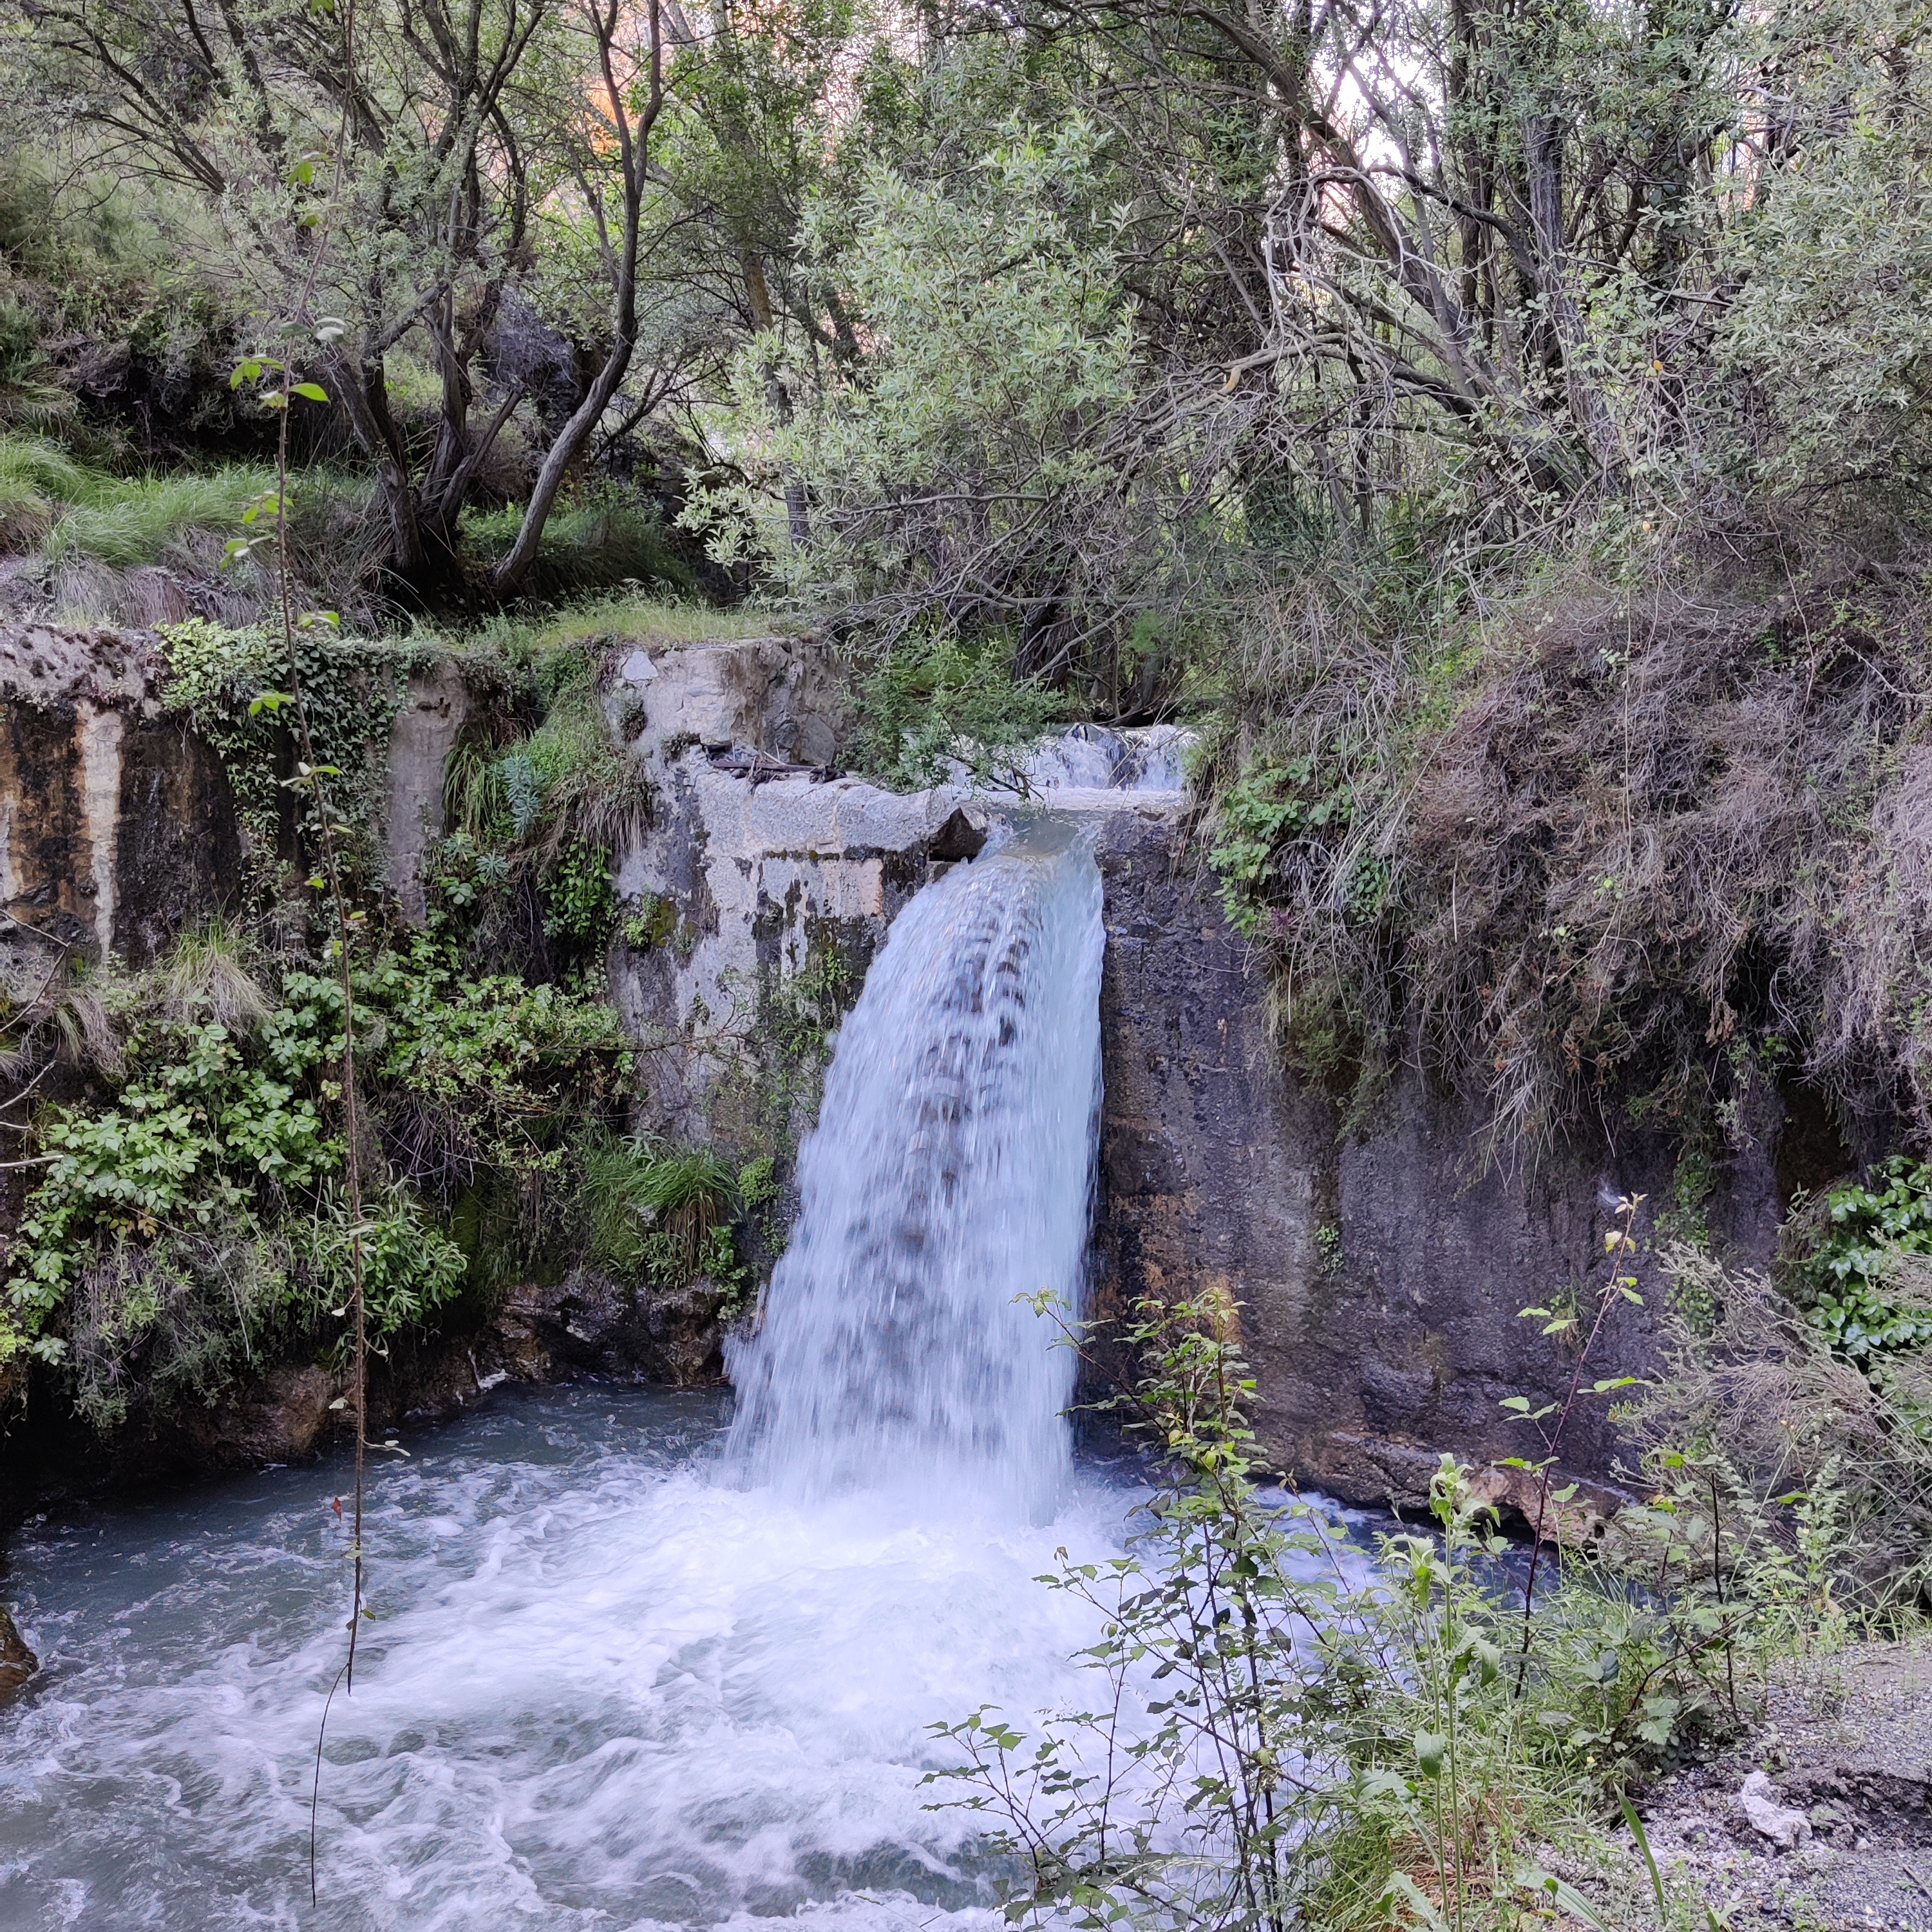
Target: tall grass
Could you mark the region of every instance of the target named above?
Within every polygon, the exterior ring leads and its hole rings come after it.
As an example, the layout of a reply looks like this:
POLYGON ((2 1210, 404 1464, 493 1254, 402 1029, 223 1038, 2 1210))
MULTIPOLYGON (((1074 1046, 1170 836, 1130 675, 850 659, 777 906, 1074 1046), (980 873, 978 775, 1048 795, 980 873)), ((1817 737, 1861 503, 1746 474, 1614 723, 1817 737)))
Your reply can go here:
POLYGON ((250 503, 273 485, 272 472, 262 465, 230 464, 208 472, 122 478, 89 467, 45 438, 0 434, 0 542, 16 550, 38 547, 50 562, 86 557, 117 568, 154 562, 176 542, 192 530, 236 531, 250 503))
POLYGON ((590 640, 614 638, 648 646, 746 640, 769 636, 788 627, 770 611, 746 606, 725 608, 677 598, 649 596, 626 590, 573 603, 566 610, 537 617, 500 616, 485 623, 479 635, 520 664, 530 662, 561 646, 581 645, 590 640))
MULTIPOLYGON (((583 595, 627 582, 650 583, 681 594, 694 592, 697 580, 652 509, 614 496, 559 508, 548 518, 526 586, 530 594, 548 599, 583 595)), ((471 511, 463 518, 464 535, 480 556, 492 562, 509 549, 524 515, 521 506, 509 505, 494 511, 471 511)))
POLYGON ((739 1205, 737 1184, 728 1166, 709 1149, 663 1147, 643 1136, 593 1141, 586 1150, 580 1198, 589 1222, 592 1258, 626 1279, 664 1286, 681 1285, 708 1268, 731 1262, 728 1246, 721 1242, 739 1205))

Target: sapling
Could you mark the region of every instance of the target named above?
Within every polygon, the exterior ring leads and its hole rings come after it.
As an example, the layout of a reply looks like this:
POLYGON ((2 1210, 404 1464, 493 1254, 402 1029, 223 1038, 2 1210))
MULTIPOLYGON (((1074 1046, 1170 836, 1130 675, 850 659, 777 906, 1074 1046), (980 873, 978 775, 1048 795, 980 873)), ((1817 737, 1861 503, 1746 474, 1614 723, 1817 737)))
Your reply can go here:
MULTIPOLYGON (((1628 1258, 1636 1252, 1634 1221, 1644 1196, 1634 1193, 1618 1198, 1616 1220, 1606 1234, 1606 1249, 1612 1259, 1610 1276, 1598 1296, 1591 1327, 1582 1341, 1562 1402, 1534 1407, 1530 1398, 1520 1394, 1504 1399, 1502 1406, 1532 1424, 1541 1438, 1545 1454, 1534 1462, 1518 1456, 1504 1459, 1500 1466, 1532 1472, 1537 1481, 1531 1555, 1523 1592, 1522 1652, 1516 1675, 1516 1690, 1520 1695, 1530 1655, 1538 1570, 1553 1504, 1559 1508, 1571 1502, 1578 1490, 1575 1482, 1552 1488, 1564 1432, 1582 1395, 1606 1396, 1635 1384, 1636 1377, 1598 1378, 1586 1392, 1582 1378, 1611 1312, 1622 1303, 1642 1306, 1636 1276, 1626 1272, 1628 1258)), ((1534 1306, 1521 1311, 1524 1317, 1543 1319, 1545 1336, 1574 1332, 1580 1317, 1534 1306)))
MULTIPOLYGON (((295 774, 285 783, 311 800, 323 867, 306 882, 311 890, 326 890, 332 913, 342 1003, 340 1096, 345 1126, 344 1183, 347 1196, 351 1295, 346 1310, 352 1334, 350 1394, 336 1400, 353 1408, 354 1456, 350 1553, 353 1576, 346 1656, 326 1698, 318 1731, 310 1849, 312 1904, 316 1897, 316 1822, 322 1748, 329 1706, 338 1684, 351 1694, 367 1578, 364 1522, 367 1454, 368 1348, 362 1133, 358 1114, 351 944, 367 914, 351 907, 344 884, 338 833, 345 830, 329 785, 343 774, 317 759, 300 667, 298 637, 303 630, 339 625, 334 611, 296 613, 289 530, 290 422, 296 399, 324 404, 329 398, 320 384, 298 378, 292 359, 261 355, 246 356, 231 374, 231 388, 254 383, 261 404, 278 412, 275 487, 244 512, 244 527, 267 523, 266 532, 231 539, 226 560, 232 562, 266 544, 272 548, 287 691, 262 692, 250 703, 251 712, 290 711, 300 753, 295 774)), ((292 310, 291 334, 302 332, 340 198, 354 90, 345 87, 334 150, 334 179, 324 214, 312 224, 314 238, 304 278, 292 310)), ((354 75, 357 52, 356 0, 345 0, 341 10, 343 71, 354 75)), ((345 333, 345 324, 331 316, 314 325, 314 340, 324 350, 345 333)), ((296 164, 297 177, 304 187, 313 182, 313 158, 296 164)))

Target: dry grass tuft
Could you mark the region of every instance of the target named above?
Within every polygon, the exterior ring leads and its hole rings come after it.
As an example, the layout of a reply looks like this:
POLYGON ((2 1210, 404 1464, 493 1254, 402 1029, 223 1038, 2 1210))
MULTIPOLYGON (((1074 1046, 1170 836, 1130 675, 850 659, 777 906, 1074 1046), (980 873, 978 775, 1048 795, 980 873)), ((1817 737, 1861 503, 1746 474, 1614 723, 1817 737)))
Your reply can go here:
POLYGON ((1916 1136, 1932 1135, 1932 748, 1922 743, 1932 686, 1932 572, 1874 569, 1767 602, 1653 593, 1553 599, 1489 626, 1480 644, 1420 670, 1372 644, 1367 624, 1336 625, 1311 642, 1306 622, 1270 728, 1246 748, 1246 768, 1301 772, 1283 784, 1344 801, 1318 830, 1304 825, 1274 850, 1252 901, 1288 976, 1290 1031, 1347 1033, 1347 1060, 1372 1070, 1400 1040, 1462 1088, 1486 1095, 1498 1148, 1534 1150, 1583 1111, 1618 1103, 1631 1117, 1685 1129, 1736 1101, 1752 1081, 1796 1076, 1818 1085, 1847 1117, 1902 1116, 1916 1136))
MULTIPOLYGON (((1927 1438, 1927 1418, 1932 1416, 1932 1355, 1905 1351, 1886 1358, 1882 1372, 1868 1374, 1835 1353, 1762 1272, 1727 1269, 1706 1252, 1678 1245, 1660 1257, 1678 1300, 1709 1311, 1708 1321, 1694 1326, 1674 1316, 1663 1324, 1664 1360, 1630 1418, 1638 1439, 1653 1445, 1694 1448, 1721 1458, 1737 1482, 1762 1503, 1796 1492, 1841 1497, 1844 1514, 1836 1526, 1841 1564, 1836 1587, 1849 1608, 1872 1611, 1912 1605, 1932 1580, 1932 1441, 1927 1438)), ((1932 1271, 1922 1260, 1901 1256, 1887 1288, 1897 1300, 1923 1300, 1932 1288, 1932 1271)))

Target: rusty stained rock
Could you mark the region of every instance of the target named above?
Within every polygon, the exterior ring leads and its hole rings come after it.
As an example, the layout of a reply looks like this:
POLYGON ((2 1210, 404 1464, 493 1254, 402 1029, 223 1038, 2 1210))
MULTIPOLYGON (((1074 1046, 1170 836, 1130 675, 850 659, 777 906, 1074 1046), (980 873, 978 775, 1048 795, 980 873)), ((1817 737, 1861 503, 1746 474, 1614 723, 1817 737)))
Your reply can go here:
POLYGON ((21 1637, 8 1607, 0 1604, 0 1702, 10 1698, 25 1686, 39 1668, 39 1660, 21 1637))

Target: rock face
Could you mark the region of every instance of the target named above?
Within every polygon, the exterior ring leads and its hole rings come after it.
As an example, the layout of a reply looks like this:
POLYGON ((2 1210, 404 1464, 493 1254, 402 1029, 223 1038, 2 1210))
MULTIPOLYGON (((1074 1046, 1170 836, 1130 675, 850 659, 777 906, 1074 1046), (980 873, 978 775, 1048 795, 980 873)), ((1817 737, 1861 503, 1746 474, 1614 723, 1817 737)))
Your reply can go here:
MULTIPOLYGON (((1292 1080, 1269 1034, 1262 966, 1228 924, 1174 815, 1144 809, 1114 812, 1100 821, 1096 848, 1106 888, 1107 952, 1102 993, 1104 1103, 1096 1247, 1098 1293, 1109 1306, 1211 1295, 1236 1303, 1259 1383, 1252 1419, 1270 1453, 1300 1478, 1356 1502, 1419 1504, 1442 1451, 1480 1461, 1538 1454, 1535 1440, 1498 1406, 1506 1396, 1561 1397, 1573 1360, 1517 1312, 1575 1286, 1587 1292, 1603 1282, 1604 1234, 1618 1191, 1655 1184, 1646 1150, 1572 1163, 1532 1184, 1478 1171, 1468 1115, 1413 1080, 1399 1083, 1366 1135, 1344 1132, 1330 1100, 1292 1080)), ((1600 1411, 1586 1412, 1565 1440, 1565 1462, 1586 1474, 1606 1475, 1613 1448, 1600 1411)), ((1647 1321, 1633 1309, 1614 1316, 1601 1359, 1618 1368, 1647 1354, 1647 1321)), ((1498 1501, 1522 1502, 1502 1472, 1498 1501)))
POLYGON ((29 1681, 39 1667, 39 1659, 22 1639, 9 1610, 0 1604, 0 1703, 6 1701, 29 1681))
MULTIPOLYGON (((1574 1361, 1520 1310, 1601 1286, 1604 1234, 1619 1192, 1665 1193, 1666 1150, 1642 1138, 1580 1142, 1527 1177, 1482 1168, 1471 1112, 1411 1073, 1397 1077, 1373 1120, 1345 1126, 1330 1098, 1290 1078, 1268 1032, 1270 992, 1260 964, 1223 919, 1176 790, 1074 789, 1052 799, 1089 824, 1106 887, 1105 1079, 1094 1292, 1102 1308, 1207 1294, 1237 1307, 1260 1383, 1254 1420, 1281 1466, 1352 1501, 1418 1502, 1442 1452, 1486 1462, 1540 1452, 1500 1402, 1561 1396, 1574 1361)), ((787 1205, 782 1184, 836 1028, 898 910, 940 867, 972 862, 1007 802, 953 788, 901 796, 826 771, 850 724, 836 665, 810 644, 770 640, 616 647, 609 716, 653 782, 652 820, 618 856, 623 915, 610 958, 612 992, 636 1040, 649 1124, 776 1160, 775 1240, 787 1205)), ((155 703, 152 644, 140 634, 17 627, 0 630, 0 897, 11 919, 0 965, 38 972, 63 947, 140 964, 225 899, 237 876, 236 816, 218 760, 155 703)), ((590 1282, 514 1294, 490 1331, 430 1347, 382 1398, 392 1413, 468 1401, 491 1377, 602 1370, 688 1378, 717 1372, 716 1298, 700 1285, 688 1306, 637 1310, 590 1282)), ((470 703, 458 667, 450 662, 414 676, 390 735, 387 878, 405 912, 420 912, 422 859, 441 828, 442 769, 470 703)), ((333 1427, 328 1377, 302 1370, 256 1393, 197 1453, 212 1460, 304 1454, 333 1427)), ((1712 1225, 1761 1251, 1790 1188, 1778 1170, 1781 1119, 1774 1105, 1725 1175, 1712 1225)), ((1615 1448, 1600 1408, 1588 1410, 1565 1438, 1564 1461, 1576 1474, 1607 1477, 1615 1448)), ((1646 1358, 1647 1317, 1620 1306, 1593 1374, 1628 1372, 1646 1358)), ((1126 752, 1082 740, 1074 763, 1120 782, 1126 752)), ((1520 1478, 1496 1471, 1496 1497, 1522 1504, 1520 1478)), ((1161 784, 1178 778, 1175 747, 1162 745, 1161 784)))
POLYGON ((798 1127, 789 1088, 808 1114, 813 1066, 780 1063, 820 1060, 826 1035, 850 1000, 892 919, 927 878, 927 843, 961 801, 938 792, 904 796, 849 778, 784 769, 824 766, 847 725, 841 688, 827 660, 813 649, 767 640, 635 652, 620 658, 614 709, 641 702, 644 716, 632 747, 650 775, 656 802, 650 823, 620 855, 616 882, 622 902, 638 909, 613 954, 612 991, 631 1030, 643 1044, 647 1112, 656 1124, 688 1138, 722 1135, 743 1147, 788 1142, 798 1127))
MULTIPOLYGON (((0 941, 0 974, 34 983, 55 958, 70 950, 95 962, 112 956, 137 968, 166 951, 184 928, 232 907, 238 895, 243 850, 235 802, 219 757, 160 701, 164 667, 152 632, 0 622, 0 907, 8 916, 0 941)), ((411 675, 389 733, 386 873, 406 912, 422 914, 421 859, 442 831, 443 764, 467 716, 468 694, 458 664, 448 658, 411 675)))
POLYGON ((97 961, 113 951, 132 965, 145 964, 170 943, 185 916, 202 916, 226 904, 239 874, 239 846, 233 802, 219 759, 178 721, 164 716, 156 694, 158 665, 153 640, 144 633, 70 630, 30 624, 0 627, 0 904, 9 917, 0 963, 24 972, 70 950, 97 961))

